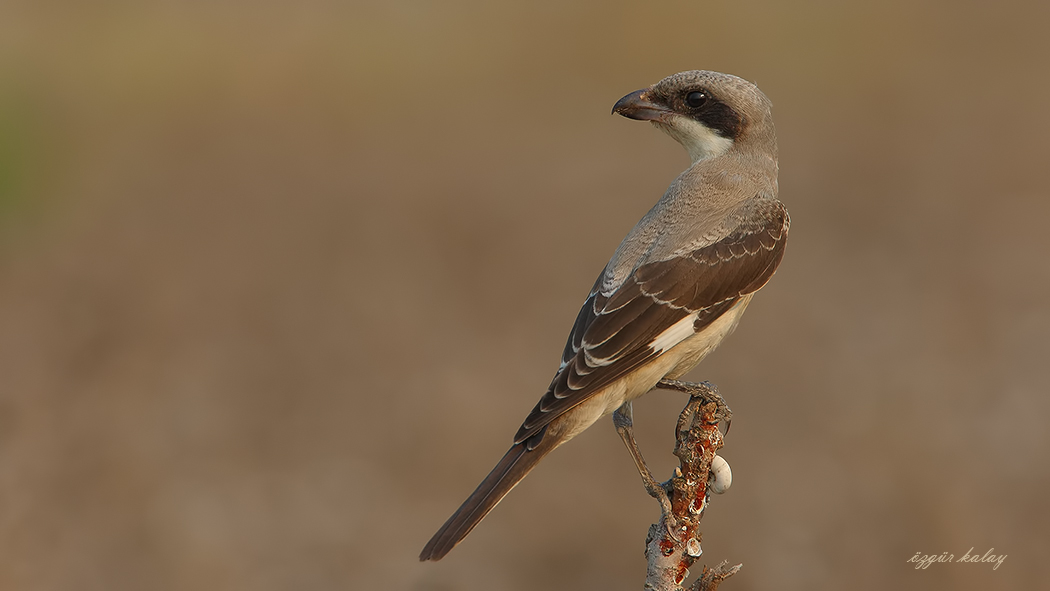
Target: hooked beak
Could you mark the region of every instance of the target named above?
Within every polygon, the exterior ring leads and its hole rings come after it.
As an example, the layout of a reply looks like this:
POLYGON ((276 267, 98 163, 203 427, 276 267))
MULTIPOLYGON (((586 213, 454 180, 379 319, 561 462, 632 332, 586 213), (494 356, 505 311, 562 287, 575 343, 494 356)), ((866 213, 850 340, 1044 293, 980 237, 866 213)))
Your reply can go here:
POLYGON ((630 119, 648 121, 662 121, 672 112, 668 109, 649 100, 646 94, 649 90, 648 88, 630 93, 617 101, 613 108, 612 113, 621 115, 630 119))

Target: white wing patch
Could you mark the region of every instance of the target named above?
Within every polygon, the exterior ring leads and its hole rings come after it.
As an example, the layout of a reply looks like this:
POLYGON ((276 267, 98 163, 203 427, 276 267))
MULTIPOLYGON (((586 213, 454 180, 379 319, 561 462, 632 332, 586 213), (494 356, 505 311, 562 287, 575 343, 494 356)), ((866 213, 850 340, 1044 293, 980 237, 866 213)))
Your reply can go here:
POLYGON ((694 328, 694 324, 698 316, 696 312, 683 318, 657 336, 648 346, 659 355, 695 334, 694 328))

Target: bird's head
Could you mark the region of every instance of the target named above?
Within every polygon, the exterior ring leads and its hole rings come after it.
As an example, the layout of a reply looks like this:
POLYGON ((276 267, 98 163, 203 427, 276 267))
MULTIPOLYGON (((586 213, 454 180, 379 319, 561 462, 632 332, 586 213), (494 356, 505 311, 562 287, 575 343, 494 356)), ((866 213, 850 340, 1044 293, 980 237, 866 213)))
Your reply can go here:
POLYGON ((754 84, 735 76, 715 72, 695 70, 683 72, 670 76, 649 87, 626 95, 615 104, 612 112, 632 119, 649 121, 680 143, 688 152, 694 162, 723 155, 736 145, 751 143, 767 149, 770 141, 775 151, 775 135, 772 122, 770 101, 754 84))

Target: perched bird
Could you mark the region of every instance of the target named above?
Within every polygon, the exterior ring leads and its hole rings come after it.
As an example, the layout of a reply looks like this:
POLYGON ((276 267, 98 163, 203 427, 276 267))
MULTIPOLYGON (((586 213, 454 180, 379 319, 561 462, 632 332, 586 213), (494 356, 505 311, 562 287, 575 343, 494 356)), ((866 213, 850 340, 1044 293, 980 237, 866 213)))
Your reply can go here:
POLYGON ((688 71, 672 75, 647 88, 626 95, 615 104, 612 112, 631 119, 648 121, 680 143, 691 156, 692 165, 672 182, 664 195, 627 235, 599 276, 574 323, 553 381, 516 433, 512 447, 479 486, 424 547, 419 560, 439 560, 458 544, 480 521, 543 457, 606 415, 619 410, 617 418, 630 417, 630 401, 692 369, 734 329, 752 296, 772 277, 783 256, 789 225, 787 210, 777 199, 777 148, 770 101, 755 85, 735 76, 708 71, 688 71))

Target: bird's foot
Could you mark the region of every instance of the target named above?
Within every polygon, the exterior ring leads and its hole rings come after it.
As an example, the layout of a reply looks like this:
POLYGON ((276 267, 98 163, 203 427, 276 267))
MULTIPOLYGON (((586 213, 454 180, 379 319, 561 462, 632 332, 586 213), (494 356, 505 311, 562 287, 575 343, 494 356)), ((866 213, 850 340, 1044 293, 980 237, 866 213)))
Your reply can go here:
MULTIPOLYGON (((715 416, 720 418, 726 422, 726 435, 731 425, 732 411, 727 405, 714 384, 707 382, 694 383, 665 378, 659 381, 656 388, 669 389, 689 394, 693 398, 697 398, 703 401, 703 404, 712 403, 716 404, 715 416)), ((690 419, 684 415, 680 418, 680 422, 690 419)), ((680 424, 679 431, 685 426, 680 424)))

